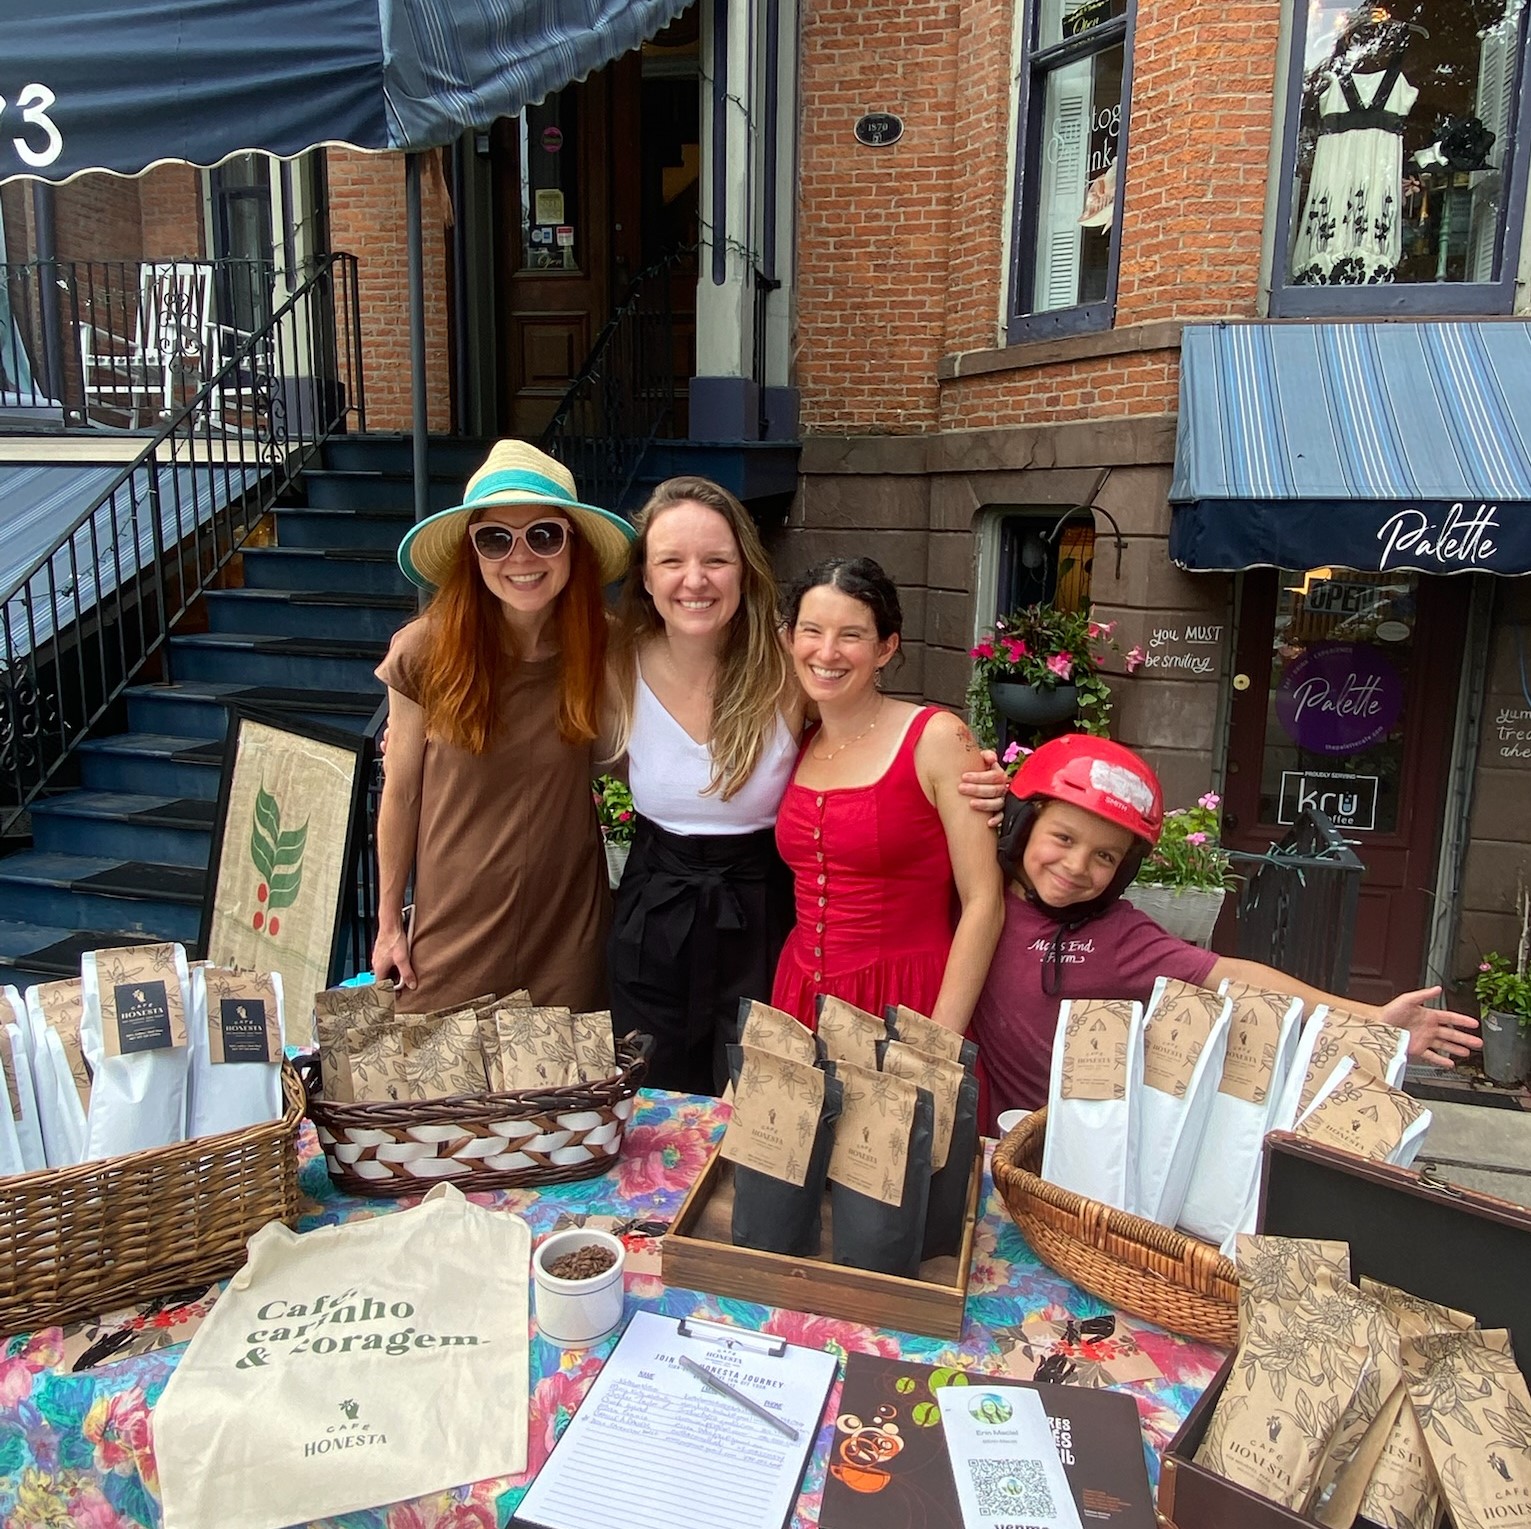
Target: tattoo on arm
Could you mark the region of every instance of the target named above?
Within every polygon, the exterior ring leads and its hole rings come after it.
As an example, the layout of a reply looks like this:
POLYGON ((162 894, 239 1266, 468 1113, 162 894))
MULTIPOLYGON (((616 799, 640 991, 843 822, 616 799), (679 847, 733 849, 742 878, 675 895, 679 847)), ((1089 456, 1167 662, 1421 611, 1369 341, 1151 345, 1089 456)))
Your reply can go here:
POLYGON ((965 724, 960 727, 960 740, 965 752, 974 755, 979 755, 981 752, 971 731, 965 724))

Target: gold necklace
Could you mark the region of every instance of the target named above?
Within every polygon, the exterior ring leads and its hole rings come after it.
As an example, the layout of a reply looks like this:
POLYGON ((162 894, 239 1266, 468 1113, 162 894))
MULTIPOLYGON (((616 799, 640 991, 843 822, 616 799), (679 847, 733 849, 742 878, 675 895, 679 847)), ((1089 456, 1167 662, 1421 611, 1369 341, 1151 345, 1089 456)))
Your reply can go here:
POLYGON ((884 698, 879 696, 879 705, 871 723, 858 734, 826 753, 821 753, 816 750, 812 750, 813 757, 820 762, 829 762, 846 749, 867 736, 876 726, 880 718, 884 698))

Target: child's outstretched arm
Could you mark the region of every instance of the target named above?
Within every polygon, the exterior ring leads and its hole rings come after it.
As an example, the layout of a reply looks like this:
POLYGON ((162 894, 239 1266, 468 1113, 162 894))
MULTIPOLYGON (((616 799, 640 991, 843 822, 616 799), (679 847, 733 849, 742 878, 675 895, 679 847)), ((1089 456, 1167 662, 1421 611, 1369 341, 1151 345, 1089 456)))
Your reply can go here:
POLYGON ((1431 1065, 1448 1067, 1482 1047, 1477 1018, 1429 1005, 1442 994, 1439 986, 1400 994, 1383 1007, 1367 1005, 1311 987, 1274 968, 1243 959, 1220 956, 1203 984, 1214 990, 1225 978, 1301 997, 1308 1008, 1320 1003, 1336 1006, 1370 1020, 1406 1030, 1409 1035, 1408 1056, 1431 1065))

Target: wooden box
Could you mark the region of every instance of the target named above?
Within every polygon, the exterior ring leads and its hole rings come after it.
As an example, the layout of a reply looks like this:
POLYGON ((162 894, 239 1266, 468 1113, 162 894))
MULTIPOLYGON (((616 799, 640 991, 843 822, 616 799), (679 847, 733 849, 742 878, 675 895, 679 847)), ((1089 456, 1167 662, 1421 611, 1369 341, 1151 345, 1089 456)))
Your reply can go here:
POLYGON ((733 1166, 715 1150, 684 1202, 664 1240, 662 1272, 666 1284, 882 1328, 954 1339, 961 1334, 982 1172, 982 1155, 975 1155, 968 1191, 963 1235, 959 1256, 926 1260, 917 1280, 835 1264, 830 1259, 832 1232, 830 1195, 825 1191, 821 1256, 803 1259, 734 1246, 730 1240, 733 1197, 733 1166))
MULTIPOLYGON (((1509 1328, 1521 1370, 1531 1378, 1531 1289, 1525 1275, 1531 1267, 1531 1211, 1496 1198, 1444 1184, 1419 1173, 1373 1163, 1277 1132, 1266 1139, 1259 1230, 1273 1235, 1345 1241, 1350 1245, 1352 1279, 1363 1274, 1477 1317, 1484 1328, 1509 1328)), ((1279 1506, 1197 1464, 1194 1459, 1233 1365, 1230 1356, 1164 1453, 1158 1495, 1161 1524, 1182 1529, 1309 1529, 1317 1521, 1279 1506)))

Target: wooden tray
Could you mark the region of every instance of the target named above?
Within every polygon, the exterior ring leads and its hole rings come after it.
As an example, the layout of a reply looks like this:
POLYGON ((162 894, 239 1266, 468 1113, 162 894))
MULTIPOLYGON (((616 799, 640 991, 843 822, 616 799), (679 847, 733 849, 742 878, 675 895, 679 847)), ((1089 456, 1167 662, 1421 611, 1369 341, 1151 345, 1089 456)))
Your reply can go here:
POLYGON ((714 1151, 663 1240, 662 1272, 666 1284, 897 1331, 956 1339, 961 1333, 982 1175, 982 1156, 975 1155, 968 1191, 960 1256, 926 1260, 917 1280, 834 1264, 827 1253, 832 1244, 831 1202, 827 1190, 824 1198, 822 1256, 806 1260, 734 1246, 730 1240, 733 1194, 733 1166, 714 1151))

